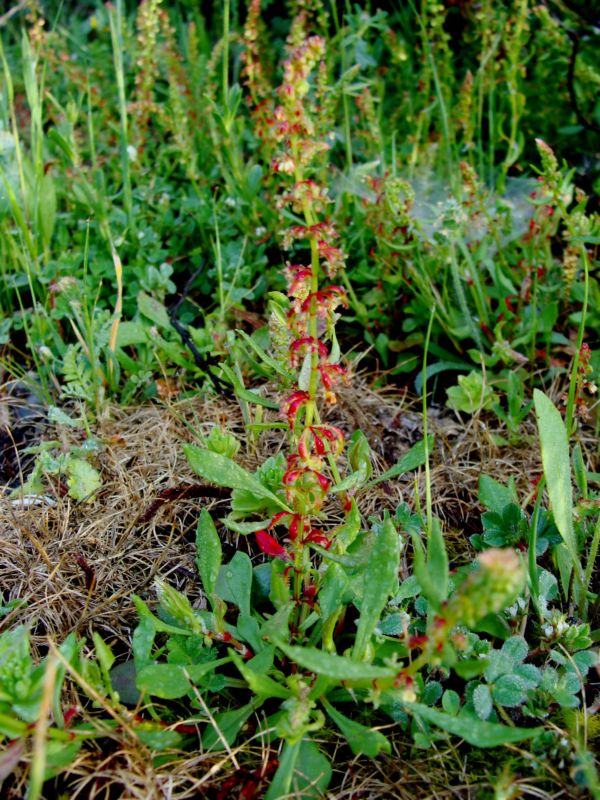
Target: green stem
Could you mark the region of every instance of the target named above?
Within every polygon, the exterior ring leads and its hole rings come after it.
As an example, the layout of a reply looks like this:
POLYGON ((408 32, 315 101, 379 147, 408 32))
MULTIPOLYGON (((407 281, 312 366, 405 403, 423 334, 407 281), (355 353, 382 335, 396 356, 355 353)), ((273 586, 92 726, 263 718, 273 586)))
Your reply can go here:
POLYGON ((539 604, 539 578, 537 568, 537 531, 543 491, 546 477, 542 476, 537 486, 537 495, 530 525, 530 534, 528 554, 528 566, 531 597, 541 620, 542 616, 539 604))
POLYGON ((600 543, 600 516, 597 521, 592 542, 590 549, 585 575, 586 587, 589 587, 591 580, 597 556, 600 543))
POLYGON ((128 148, 128 122, 123 59, 124 46, 122 26, 122 0, 117 0, 116 7, 107 6, 108 10, 113 56, 113 61, 115 72, 117 87, 120 118, 120 146, 123 175, 123 187, 125 208, 131 232, 135 232, 135 223, 133 213, 132 189, 128 148))
POLYGON ((423 359, 422 406, 423 428, 425 459, 426 493, 426 523, 428 539, 431 539, 433 521, 432 502, 431 481, 428 440, 427 391, 427 380, 426 376, 427 358, 435 311, 435 306, 431 312, 424 347, 423 359))
POLYGON ((227 106, 228 92, 229 51, 229 33, 230 11, 230 0, 224 0, 223 11, 223 51, 222 74, 222 97, 223 109, 225 110, 227 106))
POLYGON ((580 354, 583 342, 589 297, 589 263, 587 251, 583 243, 581 246, 581 252, 584 268, 584 295, 581 318, 579 325, 575 356, 573 360, 572 370, 569 388, 565 422, 568 436, 570 437, 574 432, 575 427, 573 423, 575 399, 578 380, 578 371, 580 358, 580 354))

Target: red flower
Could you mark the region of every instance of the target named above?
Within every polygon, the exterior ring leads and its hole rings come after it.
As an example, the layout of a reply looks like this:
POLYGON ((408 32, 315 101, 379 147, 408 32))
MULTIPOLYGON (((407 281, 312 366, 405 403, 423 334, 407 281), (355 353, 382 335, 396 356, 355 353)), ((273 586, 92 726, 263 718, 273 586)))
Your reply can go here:
POLYGON ((257 543, 261 551, 267 555, 286 561, 291 560, 291 557, 284 547, 277 542, 274 537, 264 530, 260 531, 256 532, 257 543))
POLYGON ((332 390, 333 388, 334 380, 339 377, 346 379, 347 373, 345 369, 341 365, 337 364, 326 363, 320 365, 318 367, 325 392, 325 397, 328 403, 335 403, 336 401, 335 395, 332 390))
POLYGON ((304 336, 295 340, 290 347, 291 357, 292 355, 292 364, 296 365, 297 361, 297 357, 300 351, 305 350, 309 352, 318 352, 320 358, 323 359, 327 358, 328 352, 326 345, 322 342, 310 336, 304 336))
POLYGON ((328 550, 331 545, 331 540, 320 530, 315 529, 311 529, 311 530, 304 540, 305 542, 312 543, 316 544, 328 550))
POLYGON ((295 425, 297 416, 301 408, 309 402, 309 396, 308 392, 301 390, 296 391, 285 400, 283 402, 281 406, 281 413, 286 415, 288 419, 288 423, 291 429, 293 429, 295 425))

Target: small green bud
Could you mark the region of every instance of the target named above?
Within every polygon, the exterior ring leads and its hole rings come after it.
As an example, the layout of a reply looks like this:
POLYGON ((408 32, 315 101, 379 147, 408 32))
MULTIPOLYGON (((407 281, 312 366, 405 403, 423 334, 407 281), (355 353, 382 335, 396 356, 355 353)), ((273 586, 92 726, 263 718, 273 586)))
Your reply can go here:
POLYGON ((232 458, 236 455, 240 447, 240 443, 234 435, 223 429, 216 426, 211 430, 205 442, 207 448, 213 452, 227 457, 232 458))
POLYGON ((202 622, 195 613, 188 599, 181 593, 171 586, 160 579, 155 579, 155 585, 160 605, 164 611, 180 625, 189 628, 195 633, 199 635, 207 634, 207 632, 202 622))
POLYGON ((460 623, 472 628, 485 616, 501 611, 513 603, 524 587, 526 578, 524 567, 515 550, 494 548, 483 552, 477 559, 478 568, 470 574, 448 603, 445 613, 446 618, 454 624, 460 623))

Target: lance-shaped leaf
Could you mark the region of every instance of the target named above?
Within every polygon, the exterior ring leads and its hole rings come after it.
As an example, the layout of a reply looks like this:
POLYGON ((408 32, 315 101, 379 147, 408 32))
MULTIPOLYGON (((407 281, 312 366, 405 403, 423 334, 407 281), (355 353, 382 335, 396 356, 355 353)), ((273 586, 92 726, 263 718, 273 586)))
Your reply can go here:
POLYGON ((374 680, 383 679, 394 679, 398 671, 389 667, 373 665, 356 661, 351 658, 328 653, 313 647, 303 647, 287 645, 282 642, 276 641, 277 646, 290 658, 305 669, 333 680, 338 683, 344 681, 352 683, 369 683, 374 680))
POLYGON ((534 400, 539 433, 543 468, 555 522, 572 561, 572 565, 577 571, 578 577, 582 578, 578 557, 575 531, 573 523, 573 504, 568 437, 565 425, 559 411, 545 394, 538 390, 534 390, 534 400))
POLYGON ((208 596, 214 595, 217 580, 222 560, 222 551, 220 539, 211 516, 207 509, 203 508, 198 522, 196 536, 196 564, 204 590, 208 596))
POLYGON ((358 661, 363 660, 372 635, 379 621, 383 610, 396 588, 399 567, 400 545, 400 538, 391 519, 387 517, 384 522, 374 544, 372 552, 363 574, 363 590, 357 631, 353 651, 353 657, 358 661))
POLYGON ((447 713, 419 703, 406 703, 406 709, 428 722, 442 729, 463 739, 476 747, 495 747, 510 743, 522 741, 536 737, 544 731, 544 727, 530 728, 524 728, 510 727, 495 723, 488 722, 469 717, 457 717, 447 713))
POLYGON ((341 713, 330 704, 327 700, 323 699, 322 702, 329 715, 346 739, 352 751, 356 755, 365 755, 371 757, 375 757, 382 751, 387 753, 391 753, 391 746, 389 740, 380 732, 356 722, 350 719, 341 713))
POLYGON ((286 511, 291 511, 285 503, 259 481, 254 475, 226 456, 189 444, 184 444, 183 449, 189 463, 196 473, 206 480, 217 485, 234 489, 247 490, 258 496, 267 498, 286 511))

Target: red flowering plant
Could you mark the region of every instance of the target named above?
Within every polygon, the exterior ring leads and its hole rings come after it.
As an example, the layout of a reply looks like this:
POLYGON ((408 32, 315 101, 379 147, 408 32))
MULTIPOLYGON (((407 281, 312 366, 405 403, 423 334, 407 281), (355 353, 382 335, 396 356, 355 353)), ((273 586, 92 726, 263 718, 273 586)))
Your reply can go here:
MULTIPOLYGON (((414 532, 415 574, 428 607, 426 624, 416 628, 406 624, 391 633, 392 599, 398 594, 400 555, 404 543, 389 513, 364 528, 356 498, 373 477, 367 438, 356 431, 346 452, 345 432, 327 420, 326 408, 336 402, 336 386, 349 377, 340 360, 335 330, 338 309, 347 305, 346 293, 335 278, 345 259, 335 227, 327 214, 331 197, 316 178, 328 148, 317 136, 310 109, 315 109, 312 81, 326 44, 319 36, 300 36, 298 20, 291 33, 281 86, 266 122, 272 142, 271 168, 278 182, 277 204, 290 223, 282 238, 289 257, 284 268, 288 297, 279 304, 272 354, 263 353, 269 363, 285 362, 286 385, 278 405, 280 419, 273 427, 286 426, 287 455, 272 456, 254 474, 235 462, 236 442, 226 435, 208 438, 204 447, 185 445, 188 462, 204 480, 232 489, 230 514, 222 522, 231 530, 251 537, 259 563, 255 564, 241 547, 225 565, 218 530, 207 509, 202 510, 197 533, 197 564, 209 609, 193 609, 188 599, 164 582, 157 584, 162 618, 155 617, 141 600, 136 601, 143 628, 136 657, 137 687, 163 698, 188 697, 191 705, 213 703, 209 719, 226 726, 229 745, 252 712, 264 705, 267 737, 284 739, 279 765, 265 797, 288 797, 297 782, 306 778, 324 791, 331 775, 331 767, 310 736, 329 720, 344 734, 354 753, 371 755, 390 750, 390 742, 380 732, 348 718, 333 703, 358 697, 395 715, 399 706, 426 719, 427 706, 416 702, 426 685, 422 674, 432 665, 452 665, 466 647, 457 625, 472 627, 480 617, 496 612, 514 599, 524 584, 524 571, 514 551, 488 551, 451 597, 448 562, 439 524, 430 525, 426 549, 414 532), (230 676, 233 664, 253 694, 236 709, 206 698, 204 685, 239 686, 230 676), (168 664, 155 663, 154 634, 169 633, 173 642, 168 664), (225 655, 216 657, 215 648, 225 648, 225 655)), ((391 477, 424 464, 428 448, 420 441, 387 476, 391 477)), ((435 718, 428 721, 444 725, 446 715, 435 718)))

